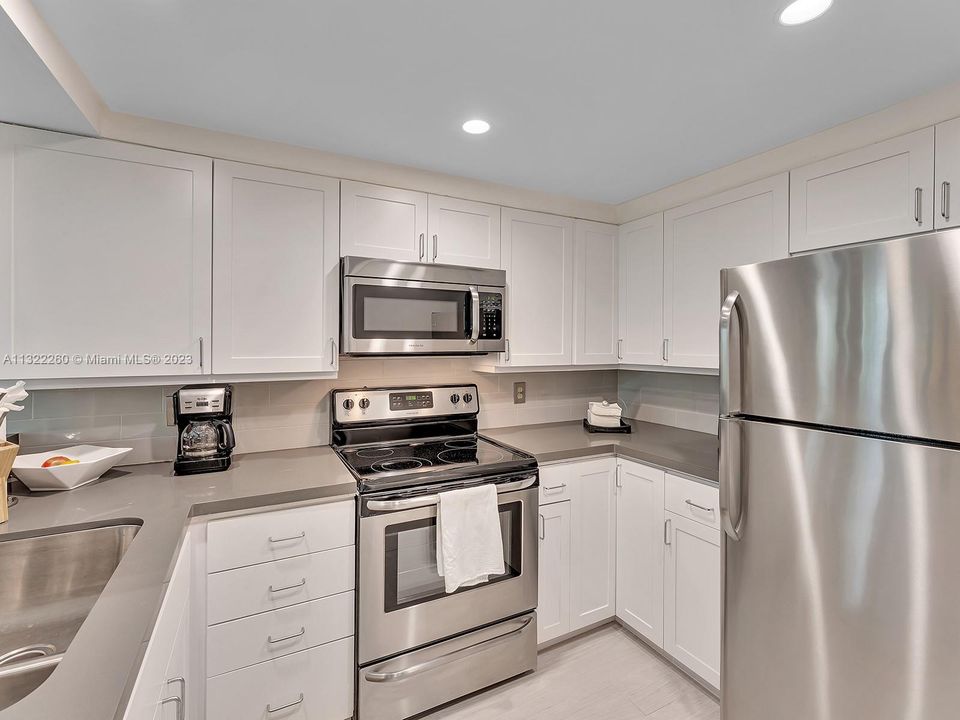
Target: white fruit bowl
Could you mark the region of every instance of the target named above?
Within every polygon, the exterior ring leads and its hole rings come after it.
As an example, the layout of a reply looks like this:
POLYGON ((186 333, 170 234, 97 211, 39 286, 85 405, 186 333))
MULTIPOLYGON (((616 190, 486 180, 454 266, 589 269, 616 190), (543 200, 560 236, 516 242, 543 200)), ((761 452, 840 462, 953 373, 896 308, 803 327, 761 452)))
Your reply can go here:
POLYGON ((20 455, 15 459, 12 471, 31 491, 47 491, 70 490, 94 481, 120 462, 123 458, 131 452, 133 448, 114 448, 85 445, 81 445, 40 453, 20 455), (57 456, 65 456, 79 461, 78 463, 42 468, 41 465, 48 459, 57 456))

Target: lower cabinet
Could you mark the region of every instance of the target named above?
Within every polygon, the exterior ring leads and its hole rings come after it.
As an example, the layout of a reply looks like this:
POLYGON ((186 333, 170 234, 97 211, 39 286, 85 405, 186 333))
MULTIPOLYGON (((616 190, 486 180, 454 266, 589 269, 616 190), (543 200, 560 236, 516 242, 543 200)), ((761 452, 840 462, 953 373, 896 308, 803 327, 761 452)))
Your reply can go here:
POLYGON ((571 568, 570 563, 570 501, 564 501, 541 506, 539 514, 539 548, 538 581, 539 592, 537 613, 538 633, 538 642, 543 643, 565 635, 570 631, 569 609, 571 568))

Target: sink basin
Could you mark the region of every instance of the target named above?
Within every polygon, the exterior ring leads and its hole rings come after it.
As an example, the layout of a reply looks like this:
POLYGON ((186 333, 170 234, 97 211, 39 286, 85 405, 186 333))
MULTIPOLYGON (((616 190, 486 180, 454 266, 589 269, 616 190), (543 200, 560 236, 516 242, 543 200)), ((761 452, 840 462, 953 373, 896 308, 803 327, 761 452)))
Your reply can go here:
POLYGON ((36 536, 6 540, 0 539, 0 710, 13 704, 34 690, 53 672, 140 528, 139 524, 125 522, 83 529, 66 529, 36 536))

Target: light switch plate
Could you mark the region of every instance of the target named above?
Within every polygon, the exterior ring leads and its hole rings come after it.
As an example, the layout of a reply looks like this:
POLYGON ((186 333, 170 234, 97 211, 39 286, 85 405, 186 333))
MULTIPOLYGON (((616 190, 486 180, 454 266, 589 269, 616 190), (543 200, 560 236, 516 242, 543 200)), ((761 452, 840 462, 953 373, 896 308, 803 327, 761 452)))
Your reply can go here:
POLYGON ((513 382, 513 390, 514 404, 521 404, 525 403, 526 397, 526 382, 513 382))

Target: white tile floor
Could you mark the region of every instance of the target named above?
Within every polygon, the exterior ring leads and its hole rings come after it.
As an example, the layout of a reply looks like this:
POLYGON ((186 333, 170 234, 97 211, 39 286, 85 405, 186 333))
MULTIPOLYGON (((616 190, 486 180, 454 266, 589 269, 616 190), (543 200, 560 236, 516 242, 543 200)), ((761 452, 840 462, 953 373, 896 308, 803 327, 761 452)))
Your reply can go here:
POLYGON ((538 671, 450 706, 428 716, 431 720, 720 720, 719 706, 715 699, 618 625, 612 624, 541 652, 538 671))

